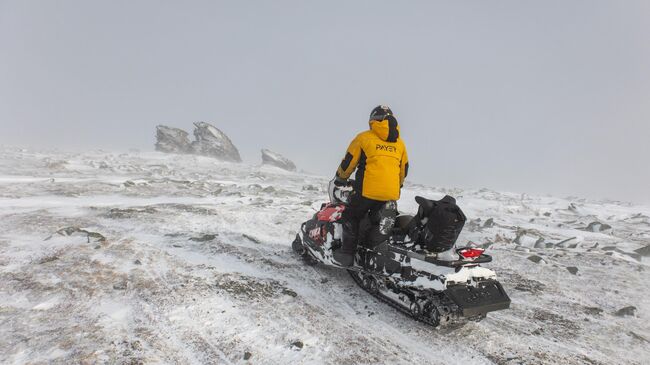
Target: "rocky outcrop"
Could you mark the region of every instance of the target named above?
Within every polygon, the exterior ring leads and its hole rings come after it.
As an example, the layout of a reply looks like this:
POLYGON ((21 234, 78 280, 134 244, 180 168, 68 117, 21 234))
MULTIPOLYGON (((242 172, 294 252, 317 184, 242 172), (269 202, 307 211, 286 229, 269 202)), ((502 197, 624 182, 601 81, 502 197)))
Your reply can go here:
POLYGON ((155 150, 168 153, 190 153, 191 145, 187 132, 181 129, 161 125, 156 126, 156 139, 155 150))
POLYGON ((210 124, 205 122, 196 122, 194 132, 195 140, 190 142, 187 132, 181 129, 160 125, 156 129, 156 142, 155 147, 157 151, 169 153, 183 153, 194 154, 217 158, 225 161, 238 162, 242 161, 238 150, 227 136, 217 128, 210 124))
POLYGON ((274 166, 290 171, 296 171, 296 167, 294 163, 288 159, 279 154, 274 152, 267 149, 261 149, 262 157, 262 163, 266 165, 270 165, 274 166))
POLYGON ((227 136, 217 128, 206 122, 196 122, 194 132, 195 140, 191 145, 192 152, 199 155, 214 157, 225 161, 238 162, 242 161, 238 150, 227 136))
POLYGON ((629 316, 633 316, 636 314, 637 310, 638 309, 634 306, 628 306, 618 310, 618 311, 613 314, 620 317, 629 316))
POLYGON ((589 225, 582 230, 593 232, 600 232, 611 229, 613 228, 610 225, 596 221, 590 223, 589 224, 589 225))

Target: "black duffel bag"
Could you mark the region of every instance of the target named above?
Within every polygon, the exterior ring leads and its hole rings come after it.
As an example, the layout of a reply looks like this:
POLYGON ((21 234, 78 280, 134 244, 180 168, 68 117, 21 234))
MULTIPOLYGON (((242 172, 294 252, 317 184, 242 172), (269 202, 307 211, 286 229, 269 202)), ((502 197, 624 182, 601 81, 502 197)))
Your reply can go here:
POLYGON ((409 228, 409 235, 412 240, 428 250, 434 252, 441 252, 451 249, 456 241, 466 221, 466 217, 460 208, 456 204, 456 200, 452 197, 447 195, 438 201, 426 199, 417 195, 415 199, 420 207, 409 228))

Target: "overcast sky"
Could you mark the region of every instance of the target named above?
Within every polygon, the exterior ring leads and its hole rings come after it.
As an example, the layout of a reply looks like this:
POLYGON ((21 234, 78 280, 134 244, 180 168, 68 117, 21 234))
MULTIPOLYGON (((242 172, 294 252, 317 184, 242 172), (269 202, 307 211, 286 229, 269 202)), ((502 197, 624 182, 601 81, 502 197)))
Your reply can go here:
POLYGON ((308 171, 332 176, 350 140, 367 126, 368 112, 380 102, 393 107, 411 158, 411 181, 437 186, 481 188, 650 202, 650 1, 263 1, 0 1, 0 144, 16 146, 153 150, 155 126, 162 123, 191 131, 193 121, 209 121, 229 135, 248 163, 260 163, 260 147, 281 152, 308 171))

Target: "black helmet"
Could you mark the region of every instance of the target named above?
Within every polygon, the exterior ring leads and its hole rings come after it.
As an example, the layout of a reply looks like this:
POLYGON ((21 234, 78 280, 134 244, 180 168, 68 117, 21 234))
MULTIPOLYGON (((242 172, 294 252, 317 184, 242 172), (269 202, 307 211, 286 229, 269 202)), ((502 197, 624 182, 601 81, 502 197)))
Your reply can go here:
POLYGON ((369 120, 383 120, 389 115, 393 115, 393 114, 391 110, 388 106, 383 105, 379 105, 372 110, 370 114, 369 120))

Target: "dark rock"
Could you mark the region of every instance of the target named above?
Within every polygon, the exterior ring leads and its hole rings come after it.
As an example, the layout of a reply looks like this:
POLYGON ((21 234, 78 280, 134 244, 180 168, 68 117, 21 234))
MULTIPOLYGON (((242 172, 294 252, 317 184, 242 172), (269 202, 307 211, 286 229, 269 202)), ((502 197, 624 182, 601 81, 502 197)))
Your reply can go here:
POLYGON ((252 354, 250 352, 246 351, 245 353, 244 351, 243 359, 245 360, 249 360, 252 356, 252 354))
POLYGON ((604 310, 598 307, 584 307, 584 311, 585 313, 593 316, 602 314, 603 311, 604 310))
POLYGON ((143 263, 138 259, 137 258, 134 262, 135 265, 140 265, 143 263))
MULTIPOLYGON (((89 231, 78 227, 68 227, 60 229, 55 233, 64 236, 75 236, 80 235, 86 237, 88 243, 93 242, 105 242, 106 238, 102 235, 96 232, 89 231)), ((53 236, 47 238, 44 240, 50 240, 53 236)))
POLYGON ((576 267, 570 266, 572 267, 566 267, 566 268, 571 274, 576 275, 578 271, 578 268, 576 267))
POLYGON ((650 245, 648 245, 646 246, 635 250, 636 253, 642 256, 646 257, 650 256, 650 245))
POLYGON ((616 312, 615 311, 615 315, 620 317, 629 316, 634 316, 637 310, 638 309, 634 306, 627 306, 620 309, 616 312))
POLYGON ((606 224, 596 221, 589 223, 587 227, 583 228, 582 230, 593 232, 600 232, 611 229, 612 228, 610 225, 606 224))
POLYGON ((38 261, 39 264, 43 264, 54 261, 58 260, 60 258, 55 254, 51 254, 53 255, 48 255, 42 258, 38 261))
POLYGON ((276 190, 273 186, 269 186, 261 190, 264 192, 267 193, 271 193, 276 192, 276 190))
POLYGON ((127 282, 125 281, 120 281, 122 282, 114 283, 113 285, 113 289, 118 290, 126 290, 127 288, 127 282))
POLYGON ((217 158, 221 160, 235 162, 241 162, 242 160, 238 150, 227 136, 222 131, 210 124, 205 122, 198 122, 193 124, 195 125, 194 135, 196 140, 191 145, 191 149, 193 153, 205 156, 217 158))
POLYGON ((328 278, 322 278, 320 281, 321 284, 327 283, 329 280, 328 278))
POLYGON ((189 238, 189 240, 197 242, 204 242, 214 240, 217 236, 217 234, 204 234, 204 235, 197 237, 193 237, 189 238))
POLYGON ((545 244, 545 239, 542 237, 540 237, 535 243, 533 247, 536 248, 546 248, 547 246, 546 242, 545 244))
POLYGON ((258 244, 262 243, 257 239, 251 236, 246 234, 242 234, 242 238, 243 237, 257 244, 258 244))
MULTIPOLYGON (((146 207, 142 208, 112 208, 105 216, 112 219, 120 219, 135 218, 141 215, 149 214, 153 214, 158 213, 156 209, 152 207, 146 207)), ((124 183, 126 187, 126 184, 131 181, 128 181, 124 183)))
POLYGON ((294 291, 290 289, 286 288, 285 287, 282 291, 283 294, 293 297, 297 297, 297 293, 294 291))
POLYGON ((177 128, 169 127, 162 125, 158 125, 156 128, 156 139, 155 150, 168 153, 189 153, 191 150, 191 144, 186 131, 177 128))
POLYGON ((540 263, 538 262, 543 261, 542 257, 535 255, 531 255, 533 256, 529 256, 527 259, 535 263, 540 263))
POLYGON ((281 155, 275 152, 271 151, 267 149, 261 149, 262 159, 262 164, 275 166, 285 170, 291 171, 295 171, 296 167, 294 163, 288 159, 281 155))
POLYGON ((634 338, 638 340, 643 342, 650 343, 650 341, 642 336, 632 331, 630 331, 629 334, 634 338))
POLYGON ((292 342, 290 347, 294 350, 300 351, 304 346, 303 342, 299 340, 292 342))
POLYGON ((577 246, 577 242, 573 244, 569 244, 569 242, 570 242, 577 239, 577 237, 570 237, 572 238, 565 239, 555 244, 553 244, 557 247, 566 248, 570 248, 568 247, 573 246, 574 248, 577 246))
POLYGON ((486 220, 483 225, 484 228, 490 228, 494 226, 494 222, 493 218, 490 218, 486 220))

